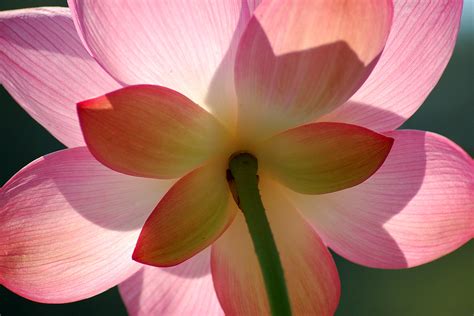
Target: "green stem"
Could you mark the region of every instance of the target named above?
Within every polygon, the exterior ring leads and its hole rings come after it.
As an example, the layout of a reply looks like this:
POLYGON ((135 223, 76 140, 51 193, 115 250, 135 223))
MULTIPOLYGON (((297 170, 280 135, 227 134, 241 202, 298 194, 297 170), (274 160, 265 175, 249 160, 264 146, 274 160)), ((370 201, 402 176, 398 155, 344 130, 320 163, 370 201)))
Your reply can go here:
POLYGON ((235 191, 234 196, 245 217, 248 228, 253 241, 254 248, 258 258, 264 281, 272 315, 291 315, 291 309, 282 266, 280 258, 259 192, 257 171, 258 167, 257 159, 251 155, 246 153, 240 153, 230 159, 229 166, 235 191))

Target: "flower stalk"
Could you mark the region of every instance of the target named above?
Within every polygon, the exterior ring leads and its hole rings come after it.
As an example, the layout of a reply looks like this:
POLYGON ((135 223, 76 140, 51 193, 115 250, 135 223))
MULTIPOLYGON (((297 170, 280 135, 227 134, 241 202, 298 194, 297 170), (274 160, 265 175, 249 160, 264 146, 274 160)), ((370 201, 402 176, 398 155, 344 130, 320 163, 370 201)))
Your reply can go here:
POLYGON ((275 316, 291 315, 291 308, 282 265, 276 245, 265 211, 260 195, 258 187, 258 163, 256 158, 250 154, 246 153, 240 153, 230 158, 229 167, 232 178, 231 185, 236 202, 243 213, 250 233, 260 266, 264 281, 271 312, 275 316))

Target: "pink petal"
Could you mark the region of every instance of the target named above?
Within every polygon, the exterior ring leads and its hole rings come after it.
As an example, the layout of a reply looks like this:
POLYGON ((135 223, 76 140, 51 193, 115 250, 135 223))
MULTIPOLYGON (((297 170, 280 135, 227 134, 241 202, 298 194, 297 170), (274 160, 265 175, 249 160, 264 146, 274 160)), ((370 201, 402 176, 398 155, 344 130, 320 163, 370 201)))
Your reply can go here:
POLYGON ((141 84, 145 83, 162 85, 177 90, 225 121, 232 121, 235 114, 235 94, 233 88, 233 68, 235 51, 241 34, 249 19, 257 1, 234 0, 228 1, 187 1, 183 0, 163 1, 146 0, 137 2, 132 0, 102 1, 87 1, 69 0, 69 5, 74 13, 78 29, 94 57, 117 79, 128 84, 141 84))
POLYGON ((342 1, 311 0, 289 1, 263 1, 256 11, 241 39, 236 58, 235 76, 237 93, 239 101, 239 122, 241 130, 248 133, 249 138, 258 133, 260 137, 270 136, 274 133, 310 121, 342 104, 360 87, 373 68, 383 48, 390 29, 392 13, 391 1, 382 0, 364 1, 356 0, 342 1))
POLYGON ((226 177, 226 168, 215 164, 210 164, 195 170, 182 178, 170 189, 157 206, 145 223, 137 243, 133 258, 142 263, 157 266, 172 266, 184 261, 206 248, 220 236, 232 221, 235 216, 236 209, 231 197, 226 177))
POLYGON ((20 295, 32 300, 47 303, 64 303, 91 297, 114 286, 128 277, 141 267, 131 257, 139 231, 146 218, 171 184, 164 181, 141 179, 123 175, 113 172, 99 164, 89 153, 86 148, 82 147, 57 152, 38 159, 27 166, 18 173, 1 188, 0 205, 0 283, 20 295))
POLYGON ((264 142, 257 152, 261 173, 267 172, 276 178, 291 189, 300 193, 313 194, 319 194, 332 192, 348 188, 361 183, 367 179, 382 165, 390 151, 393 143, 393 139, 358 126, 340 123, 312 123, 288 130, 275 136, 264 142))
MULTIPOLYGON (((283 195, 281 188, 261 177, 260 182, 262 196, 272 230, 281 258, 293 313, 295 315, 333 315, 339 302, 340 286, 338 274, 331 255, 315 232, 283 195)), ((212 247, 211 266, 214 284, 220 303, 226 314, 231 315, 269 315, 269 308, 262 275, 243 216, 239 213, 230 227, 212 247)))
POLYGON ((38 8, 0 12, 0 82, 25 110, 61 142, 70 147, 83 146, 84 142, 78 121, 75 106, 76 102, 103 94, 116 89, 121 86, 105 72, 88 54, 81 44, 76 32, 68 8, 38 8))
POLYGON ((204 251, 199 254, 186 261, 177 266, 166 268, 159 268, 146 266, 130 278, 119 285, 119 290, 130 316, 166 315, 169 316, 174 315, 178 316, 185 315, 209 315, 207 316, 224 315, 216 296, 210 272, 210 255, 209 251, 204 251))
POLYGON ((365 126, 376 131, 384 131, 396 129, 418 109, 439 80, 450 58, 453 51, 459 27, 463 1, 459 0, 436 1, 414 0, 396 0, 393 25, 384 51, 372 74, 358 92, 344 105, 321 119, 321 121, 334 121, 345 122, 365 126))
POLYGON ((229 139, 229 135, 220 123, 210 114, 179 93, 163 87, 147 85, 139 85, 124 88, 94 99, 84 101, 78 104, 78 113, 85 140, 92 154, 101 162, 110 168, 119 172, 140 177, 177 178, 194 169, 210 158, 226 152, 229 139))
POLYGON ((394 145, 385 163, 369 180, 353 188, 338 192, 320 196, 305 196, 293 194, 295 204, 307 216, 329 247, 341 255, 354 262, 375 268, 402 268, 416 266, 436 259, 458 248, 473 237, 474 229, 474 164, 472 159, 455 144, 439 135, 426 132, 406 130, 386 133, 395 139, 394 145))

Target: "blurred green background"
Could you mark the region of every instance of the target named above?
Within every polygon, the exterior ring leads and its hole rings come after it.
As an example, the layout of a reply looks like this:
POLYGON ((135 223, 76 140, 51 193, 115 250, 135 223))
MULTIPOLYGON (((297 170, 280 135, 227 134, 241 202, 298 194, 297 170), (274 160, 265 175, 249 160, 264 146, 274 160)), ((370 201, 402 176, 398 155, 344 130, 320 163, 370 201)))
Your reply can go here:
MULTIPOLYGON (((351 263, 335 254, 342 285, 342 295, 340 305, 336 315, 340 316, 353 315, 391 315, 470 316, 474 315, 474 240, 453 253, 427 265, 406 270, 393 271, 370 269, 351 263)), ((461 31, 453 57, 440 82, 422 107, 403 127, 437 132, 450 138, 474 156, 474 87, 473 83, 474 63, 474 0, 466 0, 461 31)), ((36 158, 64 147, 51 136, 22 110, 2 87, 0 87, 0 117, 2 153, 0 157, 1 165, 0 183, 4 183, 16 172, 25 165, 36 158)), ((127 315, 116 288, 110 290, 93 298, 71 304, 49 305, 35 303, 22 298, 0 286, 0 316, 34 315, 127 315)), ((66 6, 66 1, 21 0, 0 0, 0 11, 25 7, 52 5, 66 6)))

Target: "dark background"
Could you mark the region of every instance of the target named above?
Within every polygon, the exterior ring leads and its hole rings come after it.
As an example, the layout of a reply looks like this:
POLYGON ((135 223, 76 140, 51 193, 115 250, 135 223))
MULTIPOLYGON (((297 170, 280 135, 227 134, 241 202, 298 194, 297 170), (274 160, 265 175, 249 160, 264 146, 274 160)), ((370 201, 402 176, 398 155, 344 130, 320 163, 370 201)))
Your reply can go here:
MULTIPOLYGON (((337 315, 391 315, 470 316, 474 315, 474 240, 456 251, 434 262, 412 269, 393 271, 367 268, 351 263, 335 254, 342 285, 342 295, 337 315)), ((423 106, 403 127, 437 132, 448 137, 458 143, 472 156, 474 155, 474 88, 473 83, 474 61, 474 49, 473 0, 466 0, 461 33, 452 59, 441 80, 423 106)), ((0 157, 1 168, 0 184, 5 183, 12 175, 29 162, 43 155, 64 147, 20 108, 4 89, 0 85, 0 122, 1 130, 0 147, 2 151, 0 157)), ((70 304, 48 305, 31 302, 16 295, 0 286, 0 316, 28 315, 127 315, 116 288, 90 299, 70 304)), ((12 0, 0 0, 0 10, 49 5, 57 5, 66 6, 66 1, 12 0)))

